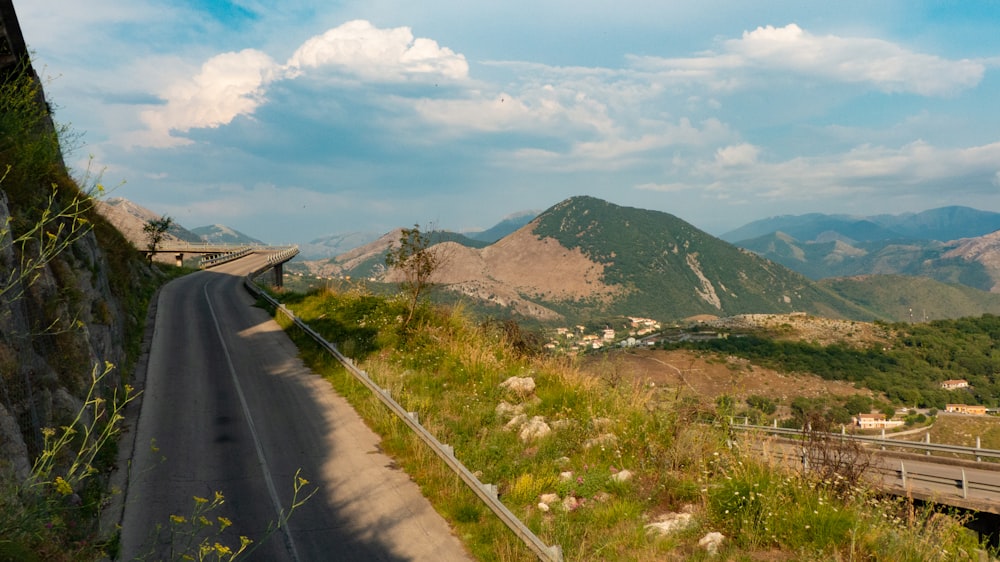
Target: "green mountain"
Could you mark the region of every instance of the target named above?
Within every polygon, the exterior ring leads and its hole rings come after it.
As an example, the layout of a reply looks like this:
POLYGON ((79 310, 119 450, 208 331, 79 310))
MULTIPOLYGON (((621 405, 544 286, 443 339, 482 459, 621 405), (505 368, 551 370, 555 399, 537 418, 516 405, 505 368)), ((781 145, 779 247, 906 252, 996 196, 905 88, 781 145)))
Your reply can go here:
MULTIPOLYGON (((539 238, 551 238, 567 249, 578 249, 593 262, 604 266, 603 282, 622 289, 621 295, 603 308, 608 313, 647 315, 657 318, 681 318, 702 314, 723 316, 746 313, 774 313, 805 312, 827 316, 870 319, 872 314, 793 271, 722 241, 667 213, 619 206, 591 197, 573 197, 543 212, 533 223, 532 233, 539 238)), ((566 311, 570 303, 549 303, 557 310, 566 311)))
POLYGON ((875 316, 889 320, 921 322, 944 319, 979 316, 986 314, 1000 314, 1000 294, 990 293, 959 284, 943 283, 929 278, 898 275, 869 275, 856 277, 827 279, 819 281, 819 285, 844 298, 868 310, 875 316))

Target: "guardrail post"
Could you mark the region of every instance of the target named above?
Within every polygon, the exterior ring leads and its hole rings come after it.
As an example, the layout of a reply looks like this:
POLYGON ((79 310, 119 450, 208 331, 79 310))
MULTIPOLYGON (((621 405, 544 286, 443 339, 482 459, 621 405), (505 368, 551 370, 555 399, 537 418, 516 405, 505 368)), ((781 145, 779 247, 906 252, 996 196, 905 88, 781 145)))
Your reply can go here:
POLYGON ((886 438, 885 430, 884 426, 881 430, 881 438, 883 442, 880 447, 882 451, 886 451, 886 447, 884 443, 884 442, 886 438))
POLYGON ((906 490, 906 474, 904 462, 901 459, 900 464, 900 468, 902 484, 904 490, 906 490))
POLYGON ((978 453, 978 451, 981 447, 981 440, 980 436, 976 436, 976 447, 977 451, 976 460, 977 462, 981 462, 982 458, 978 453))
MULTIPOLYGON (((929 445, 931 441, 930 440, 931 438, 929 432, 925 435, 925 443, 929 445)), ((930 448, 925 451, 925 456, 930 456, 931 454, 930 448)))
POLYGON ((776 417, 773 421, 773 426, 776 430, 778 426, 778 421, 776 417))
POLYGON ((966 473, 963 467, 961 471, 962 477, 962 495, 963 499, 967 499, 968 495, 968 483, 966 473))

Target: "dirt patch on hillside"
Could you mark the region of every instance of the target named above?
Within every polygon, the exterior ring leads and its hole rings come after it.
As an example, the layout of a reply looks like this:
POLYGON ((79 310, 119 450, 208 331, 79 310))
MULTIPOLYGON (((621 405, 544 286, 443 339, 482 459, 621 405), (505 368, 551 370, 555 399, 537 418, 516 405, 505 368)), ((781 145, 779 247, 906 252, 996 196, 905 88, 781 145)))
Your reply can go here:
POLYGON ((562 316, 541 303, 565 301, 592 300, 607 302, 623 292, 621 288, 603 284, 604 266, 591 261, 578 249, 568 249, 552 238, 538 238, 532 231, 533 226, 529 225, 484 249, 474 249, 451 242, 434 245, 433 250, 440 260, 440 266, 433 276, 433 281, 447 286, 448 290, 462 293, 481 301, 512 310, 516 313, 546 321, 558 321, 562 316))
POLYGON ((848 396, 856 394, 871 395, 870 391, 856 388, 850 383, 825 380, 816 376, 786 374, 754 365, 747 360, 731 356, 725 357, 715 354, 685 350, 639 350, 616 351, 585 357, 583 367, 586 372, 606 380, 635 381, 647 385, 676 390, 680 396, 694 396, 706 404, 713 404, 718 396, 729 395, 741 402, 751 395, 760 395, 774 399, 786 407, 794 397, 848 396))
POLYGON ((604 266, 591 261, 578 249, 568 249, 552 238, 538 238, 531 230, 531 224, 493 244, 480 250, 464 247, 454 243, 445 243, 435 246, 434 250, 441 258, 441 267, 435 274, 435 281, 444 284, 475 283, 505 287, 528 297, 551 301, 597 298, 606 299, 622 291, 618 288, 603 284, 604 266))
POLYGON ((704 320, 704 324, 722 330, 763 330, 770 336, 779 339, 804 341, 827 345, 835 343, 842 343, 859 347, 867 347, 873 344, 889 345, 893 334, 884 327, 873 323, 817 317, 804 314, 747 314, 729 317, 704 320))

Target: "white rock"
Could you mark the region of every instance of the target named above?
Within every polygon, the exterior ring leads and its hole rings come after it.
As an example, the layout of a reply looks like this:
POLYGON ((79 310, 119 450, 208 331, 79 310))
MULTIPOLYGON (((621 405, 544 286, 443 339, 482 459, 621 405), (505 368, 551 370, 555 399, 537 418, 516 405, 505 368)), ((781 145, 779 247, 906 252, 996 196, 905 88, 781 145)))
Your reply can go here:
POLYGON ((616 435, 612 433, 606 433, 588 440, 584 442, 583 447, 587 449, 600 446, 603 447, 616 446, 618 439, 616 435))
POLYGON ((511 430, 515 430, 519 428, 527 422, 527 416, 523 413, 517 415, 510 420, 505 424, 505 429, 511 430))
POLYGON ((721 544, 725 538, 723 534, 718 532, 710 532, 700 539, 698 545, 705 548, 709 555, 716 555, 721 544))
POLYGON ((612 481, 619 482, 624 482, 628 481, 633 477, 633 473, 629 470, 625 469, 611 475, 610 478, 612 481))
POLYGON ((567 496, 562 503, 562 508, 566 511, 571 511, 579 507, 579 501, 573 496, 567 496))
POLYGON ((512 376, 505 380, 500 386, 510 390, 522 396, 530 395, 535 389, 536 386, 533 377, 522 377, 512 376))
POLYGON ((540 511, 544 512, 548 512, 550 509, 549 505, 543 502, 539 502, 537 506, 540 511))
POLYGON ((569 481, 573 476, 573 472, 571 471, 563 471, 565 472, 561 472, 559 476, 561 481, 569 481))
POLYGON ((558 494, 552 493, 548 493, 540 495, 540 501, 545 504, 550 505, 559 502, 560 498, 558 494))
POLYGON ((512 417, 522 413, 524 408, 524 405, 513 405, 505 401, 501 401, 496 407, 494 412, 501 417, 512 417))
POLYGON ((521 427, 519 435, 520 440, 524 442, 531 441, 537 439, 543 438, 551 433, 551 429, 542 416, 536 416, 521 427))
POLYGON ((646 531, 661 535, 665 535, 684 530, 693 524, 691 513, 669 513, 660 517, 657 522, 645 525, 646 531))
POLYGON ((598 430, 605 430, 609 429, 613 426, 613 422, 610 418, 602 417, 598 417, 591 420, 593 427, 598 430))

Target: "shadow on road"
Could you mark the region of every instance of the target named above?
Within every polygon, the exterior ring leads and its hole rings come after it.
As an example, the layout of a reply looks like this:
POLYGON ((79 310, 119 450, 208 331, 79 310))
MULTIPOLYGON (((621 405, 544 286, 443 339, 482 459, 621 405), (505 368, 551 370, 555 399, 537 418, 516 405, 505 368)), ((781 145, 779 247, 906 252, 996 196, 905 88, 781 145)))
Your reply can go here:
POLYGON ((457 540, 406 474, 392 468, 391 460, 379 451, 378 439, 327 382, 304 366, 294 345, 266 311, 259 309, 243 286, 243 269, 230 264, 230 272, 204 271, 175 280, 161 291, 158 317, 150 354, 123 524, 123 555, 127 558, 145 554, 149 560, 169 557, 171 515, 189 517, 197 496, 210 499, 220 491, 226 502, 205 516, 208 524, 194 525, 215 541, 235 549, 242 534, 259 543, 250 560, 406 561, 468 559, 457 540), (279 509, 290 510, 297 474, 308 481, 299 496, 315 489, 315 495, 295 511, 287 528, 273 532, 279 509), (233 524, 216 537, 222 517, 233 524))

